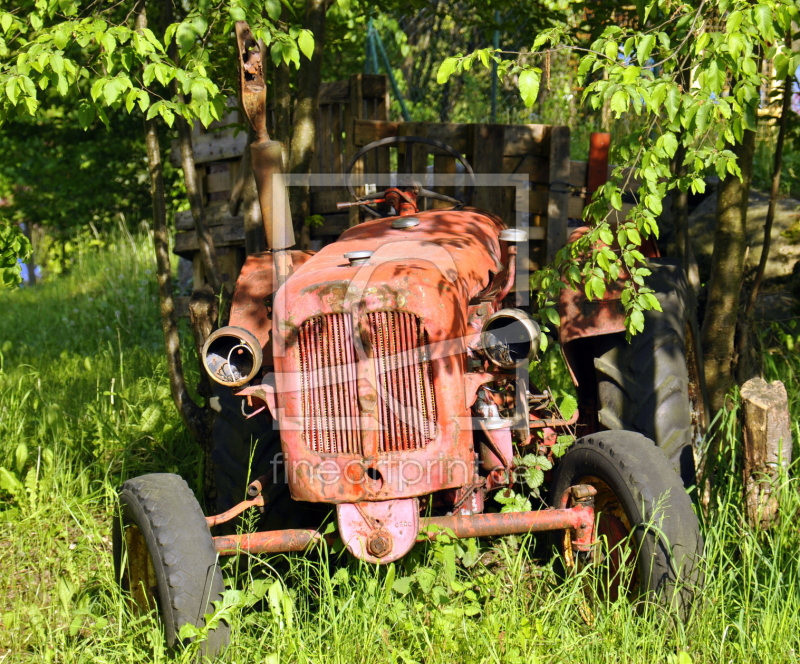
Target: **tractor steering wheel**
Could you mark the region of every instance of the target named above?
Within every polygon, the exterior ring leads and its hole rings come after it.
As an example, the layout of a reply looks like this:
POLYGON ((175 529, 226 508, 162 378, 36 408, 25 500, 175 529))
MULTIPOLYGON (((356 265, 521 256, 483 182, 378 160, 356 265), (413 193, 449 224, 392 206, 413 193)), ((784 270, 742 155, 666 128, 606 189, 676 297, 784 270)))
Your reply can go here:
MULTIPOLYGON (((464 191, 463 200, 426 189, 415 183, 408 181, 397 186, 411 186, 415 184, 419 187, 416 198, 427 198, 445 201, 450 203, 457 207, 462 207, 470 201, 474 192, 476 184, 474 173, 472 167, 458 151, 443 142, 434 139, 412 136, 394 136, 372 142, 361 148, 354 156, 348 165, 345 175, 345 184, 352 197, 358 202, 362 202, 384 198, 384 192, 376 192, 362 197, 358 197, 351 183, 352 171, 355 165, 366 153, 379 147, 403 143, 407 144, 405 159, 405 170, 407 174, 411 174, 412 162, 412 146, 416 143, 433 146, 458 160, 463 166, 469 179, 464 191)), ((385 215, 367 205, 362 208, 375 217, 385 217, 391 215, 385 215)))

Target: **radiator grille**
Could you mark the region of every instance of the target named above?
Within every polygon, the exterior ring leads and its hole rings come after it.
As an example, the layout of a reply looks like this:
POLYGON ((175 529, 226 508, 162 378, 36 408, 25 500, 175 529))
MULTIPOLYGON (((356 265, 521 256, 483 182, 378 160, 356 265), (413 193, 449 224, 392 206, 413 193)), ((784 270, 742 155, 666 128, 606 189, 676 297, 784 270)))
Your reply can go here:
POLYGON ((299 338, 302 378, 302 396, 306 445, 314 451, 323 452, 356 454, 360 452, 359 414, 357 395, 357 370, 355 350, 352 341, 352 320, 350 316, 336 314, 311 318, 301 326, 299 338))
POLYGON ((435 408, 431 367, 425 356, 426 334, 418 317, 404 312, 389 311, 369 313, 368 317, 374 345, 372 350, 378 378, 381 436, 379 451, 386 452, 423 448, 434 436, 435 408))
MULTIPOLYGON (((426 356, 427 335, 418 316, 403 312, 389 311, 369 313, 366 318, 372 344, 361 361, 373 361, 378 385, 379 449, 381 453, 418 449, 427 445, 435 436, 436 413, 431 365, 426 356)), ((357 393, 357 362, 359 358, 354 346, 352 317, 345 314, 329 314, 308 319, 300 328, 299 342, 302 376, 302 397, 306 443, 312 451, 355 454, 360 453, 360 424, 357 393)))

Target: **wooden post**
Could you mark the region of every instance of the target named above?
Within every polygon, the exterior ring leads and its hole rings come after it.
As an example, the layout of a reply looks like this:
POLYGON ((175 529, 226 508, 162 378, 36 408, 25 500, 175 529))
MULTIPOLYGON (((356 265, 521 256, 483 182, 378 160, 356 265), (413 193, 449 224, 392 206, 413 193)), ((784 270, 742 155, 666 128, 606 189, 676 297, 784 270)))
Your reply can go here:
MULTIPOLYGON (((556 252, 566 244, 569 194, 564 186, 560 185, 549 193, 546 249, 546 262, 550 262, 555 258, 556 252)), ((549 181, 552 187, 554 182, 568 183, 570 176, 570 131, 568 126, 554 126, 550 129, 549 172, 549 181)))
MULTIPOLYGON (((345 125, 346 141, 345 156, 347 165, 359 149, 355 143, 355 120, 362 117, 363 94, 362 87, 362 74, 353 74, 349 80, 349 101, 345 109, 345 125)), ((349 209, 349 225, 354 226, 360 222, 360 212, 356 206, 349 209)), ((360 159, 354 166, 352 173, 353 179, 357 181, 359 176, 364 174, 364 160, 360 159)), ((364 190, 363 186, 358 186, 355 191, 361 196, 364 190)))
POLYGON ((774 523, 778 516, 777 484, 779 476, 779 464, 786 470, 791 460, 792 446, 791 429, 786 389, 780 380, 768 384, 761 376, 747 381, 741 388, 741 393, 744 418, 744 455, 743 474, 746 516, 751 526, 765 529, 774 523))

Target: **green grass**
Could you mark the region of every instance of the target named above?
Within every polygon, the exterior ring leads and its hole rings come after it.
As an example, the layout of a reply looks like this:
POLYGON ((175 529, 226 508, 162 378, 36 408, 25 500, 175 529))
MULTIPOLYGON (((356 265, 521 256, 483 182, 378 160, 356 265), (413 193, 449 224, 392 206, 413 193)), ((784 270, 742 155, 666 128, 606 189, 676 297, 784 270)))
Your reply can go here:
MULTIPOLYGON (((786 479, 781 489, 782 521, 770 533, 755 533, 742 524, 734 412, 726 422, 729 432, 718 461, 724 481, 718 486, 704 528, 707 550, 705 580, 692 614, 683 622, 656 606, 634 607, 624 600, 597 606, 587 615, 581 576, 559 585, 549 559, 522 538, 503 538, 478 550, 472 542, 419 546, 398 565, 377 569, 327 550, 306 556, 253 557, 227 563, 233 629, 228 662, 507 662, 792 662, 800 651, 800 536, 795 515, 800 507, 795 479, 786 479)), ((34 289, 0 293, 0 541, 0 662, 100 662, 117 663, 190 661, 192 652, 167 653, 156 618, 131 616, 113 580, 110 535, 116 488, 127 477, 157 470, 179 472, 195 487, 202 476, 201 457, 182 428, 169 399, 155 297, 151 251, 145 237, 85 254, 71 272, 34 289)), ((767 338, 770 377, 785 379, 797 415, 800 363, 784 337, 767 338)))

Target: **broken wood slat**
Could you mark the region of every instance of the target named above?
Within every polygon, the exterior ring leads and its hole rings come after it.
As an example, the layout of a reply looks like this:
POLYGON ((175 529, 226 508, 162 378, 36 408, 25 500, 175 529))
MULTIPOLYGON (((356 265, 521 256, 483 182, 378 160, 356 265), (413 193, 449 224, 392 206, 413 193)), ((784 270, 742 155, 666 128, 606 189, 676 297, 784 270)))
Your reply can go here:
POLYGON ((564 183, 568 182, 570 175, 570 131, 568 126, 552 126, 549 130, 549 180, 551 188, 549 192, 547 214, 548 218, 546 246, 546 259, 548 263, 554 259, 556 253, 566 243, 567 235, 569 193, 562 189, 554 189, 553 185, 560 182, 564 183))
POLYGON ((746 517, 752 527, 768 529, 778 519, 778 484, 781 465, 784 470, 790 465, 792 449, 791 426, 786 389, 780 380, 768 384, 763 378, 757 377, 746 382, 741 389, 741 394, 744 419, 744 455, 743 474, 746 517))
MULTIPOLYGON (((230 218, 232 223, 218 226, 211 227, 212 237, 213 235, 215 247, 221 247, 239 245, 244 245, 245 236, 243 218, 239 216, 230 218)), ((199 250, 199 247, 195 230, 176 233, 173 252, 179 255, 190 254, 199 250)), ((185 258, 191 258, 191 255, 186 255, 185 258)))

